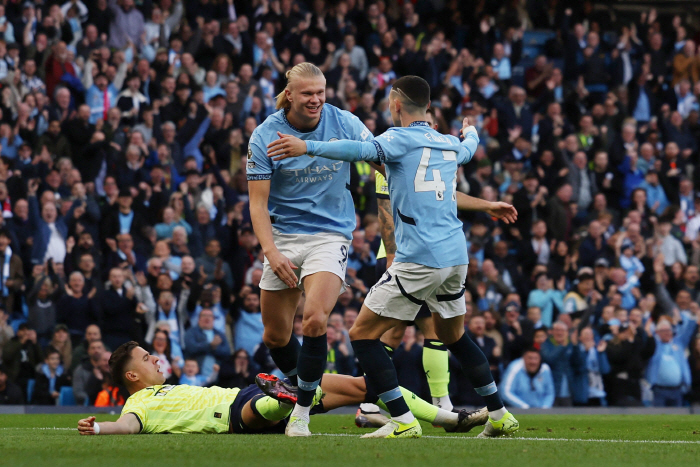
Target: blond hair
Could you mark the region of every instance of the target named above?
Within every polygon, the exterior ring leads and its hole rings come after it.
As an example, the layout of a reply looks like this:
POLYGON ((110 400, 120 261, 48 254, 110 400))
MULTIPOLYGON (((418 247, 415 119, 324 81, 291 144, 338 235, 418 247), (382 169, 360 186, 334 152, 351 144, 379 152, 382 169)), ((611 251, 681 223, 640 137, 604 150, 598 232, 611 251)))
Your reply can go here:
POLYGON ((318 77, 324 77, 323 72, 315 65, 309 62, 303 62, 296 65, 286 72, 285 76, 287 80, 287 86, 276 97, 276 110, 290 108, 291 103, 288 99, 286 93, 293 81, 298 79, 318 77))

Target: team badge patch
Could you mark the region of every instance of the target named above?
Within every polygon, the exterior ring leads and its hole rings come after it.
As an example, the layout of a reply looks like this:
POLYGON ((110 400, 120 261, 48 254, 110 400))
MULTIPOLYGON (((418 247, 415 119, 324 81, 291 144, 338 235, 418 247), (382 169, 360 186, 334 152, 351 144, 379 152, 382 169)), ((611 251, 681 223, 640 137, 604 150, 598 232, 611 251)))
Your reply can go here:
POLYGON ((249 144, 247 155, 248 160, 252 159, 253 154, 252 149, 252 148, 249 144))

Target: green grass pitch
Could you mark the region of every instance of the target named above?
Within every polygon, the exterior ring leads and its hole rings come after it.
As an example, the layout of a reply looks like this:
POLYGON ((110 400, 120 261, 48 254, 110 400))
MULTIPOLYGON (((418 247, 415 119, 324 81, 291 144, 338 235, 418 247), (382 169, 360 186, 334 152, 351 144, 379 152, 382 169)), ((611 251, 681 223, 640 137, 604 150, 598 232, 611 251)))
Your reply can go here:
MULTIPOLYGON (((317 435, 307 439, 292 439, 279 435, 148 435, 80 437, 75 429, 79 415, 2 415, 0 419, 0 466, 89 466, 93 467, 128 466, 259 466, 401 466, 441 467, 446 466, 558 466, 584 465, 600 467, 653 465, 675 467, 700 465, 700 416, 626 416, 596 415, 578 416, 518 415, 522 430, 511 439, 474 439, 480 428, 464 435, 445 434, 443 430, 424 425, 424 438, 415 440, 360 440, 359 435, 367 431, 355 428, 353 417, 348 415, 325 415, 312 417, 311 428, 317 435)), ((98 420, 114 420, 117 416, 98 416, 98 420)))

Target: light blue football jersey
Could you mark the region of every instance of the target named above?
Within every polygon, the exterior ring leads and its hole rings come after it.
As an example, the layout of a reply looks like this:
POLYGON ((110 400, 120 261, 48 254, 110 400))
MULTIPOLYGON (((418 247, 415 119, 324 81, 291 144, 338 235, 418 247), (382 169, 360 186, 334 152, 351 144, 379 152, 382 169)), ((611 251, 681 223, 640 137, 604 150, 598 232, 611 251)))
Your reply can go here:
POLYGON ((476 133, 468 133, 464 142, 453 136, 441 134, 434 130, 425 122, 414 122, 408 127, 394 127, 370 142, 342 141, 329 143, 307 142, 307 151, 311 154, 346 160, 380 161, 385 165, 394 220, 397 245, 396 261, 416 263, 435 268, 440 268, 468 264, 468 256, 462 222, 457 218, 456 186, 458 165, 471 161, 479 141, 476 133))
POLYGON ((373 135, 359 119, 351 113, 324 103, 319 123, 313 131, 302 132, 290 124, 283 109, 274 113, 254 130, 249 143, 247 169, 247 180, 272 180, 268 205, 274 229, 284 234, 297 234, 338 233, 351 240, 356 223, 354 205, 349 188, 351 163, 306 155, 275 162, 267 156, 267 145, 278 138, 277 132, 292 135, 304 140, 329 141, 344 139, 359 141, 374 140, 373 135))

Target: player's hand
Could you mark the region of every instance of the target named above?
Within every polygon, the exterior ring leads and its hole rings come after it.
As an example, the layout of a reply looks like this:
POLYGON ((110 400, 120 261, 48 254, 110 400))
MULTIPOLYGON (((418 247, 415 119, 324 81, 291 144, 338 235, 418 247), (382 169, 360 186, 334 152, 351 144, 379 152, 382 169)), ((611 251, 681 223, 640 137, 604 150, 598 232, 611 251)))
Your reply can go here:
POLYGON ((466 116, 463 120, 463 127, 461 131, 462 135, 466 137, 467 132, 474 132, 478 139, 478 132, 474 126, 475 120, 472 116, 472 118, 466 116))
POLYGON ((267 146, 268 150, 268 157, 274 158, 273 160, 277 161, 292 157, 298 157, 306 154, 307 150, 306 142, 293 136, 283 134, 280 132, 276 132, 280 139, 274 141, 267 146))
POLYGON ((492 202, 490 207, 486 212, 491 216, 504 221, 507 224, 512 224, 516 222, 518 214, 514 206, 504 202, 492 202))
POLYGON ((281 279, 288 287, 293 288, 297 287, 298 283, 298 279, 293 270, 298 268, 285 256, 278 251, 266 256, 271 268, 277 277, 281 279))
POLYGON ((95 435, 94 426, 95 418, 96 417, 92 416, 85 419, 79 420, 78 425, 78 430, 80 435, 95 435))

